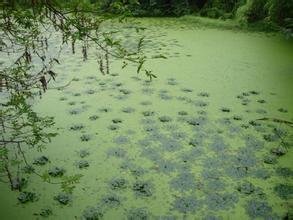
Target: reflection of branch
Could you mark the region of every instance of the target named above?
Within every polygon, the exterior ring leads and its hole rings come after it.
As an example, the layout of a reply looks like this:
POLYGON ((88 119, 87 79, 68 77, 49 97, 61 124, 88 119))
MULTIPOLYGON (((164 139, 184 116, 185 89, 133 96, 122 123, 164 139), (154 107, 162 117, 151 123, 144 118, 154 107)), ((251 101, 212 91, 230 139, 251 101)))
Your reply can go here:
MULTIPOLYGON (((24 162, 26 166, 30 166, 30 165, 27 161, 25 154, 22 149, 20 145, 20 144, 17 145, 19 152, 20 152, 24 162)), ((61 184, 64 182, 60 181, 62 182, 52 182, 49 180, 43 180, 46 182, 52 184, 61 184)), ((42 175, 35 171, 33 171, 31 172, 38 176, 42 178, 42 175)))
POLYGON ((269 121, 275 122, 278 123, 282 123, 287 125, 291 127, 293 126, 293 122, 281 119, 273 118, 269 118, 265 117, 265 118, 256 119, 256 120, 269 121))
POLYGON ((12 141, 0 140, 0 144, 4 143, 3 144, 14 143, 17 144, 26 142, 24 140, 22 141, 12 141))
POLYGON ((62 86, 49 88, 47 89, 55 89, 60 90, 65 88, 69 86, 72 82, 73 81, 75 80, 73 79, 71 80, 66 84, 62 86))
MULTIPOLYGON (((103 46, 99 40, 88 33, 84 33, 85 36, 92 41, 104 52, 112 56, 113 57, 120 59, 124 59, 134 63, 139 63, 139 61, 138 61, 134 58, 128 57, 129 53, 123 55, 116 53, 115 53, 108 51, 107 47, 103 46)), ((61 19, 68 20, 68 17, 65 16, 64 13, 58 10, 48 2, 46 2, 46 7, 59 17, 61 19)), ((80 31, 80 27, 74 23, 71 23, 72 27, 76 28, 79 32, 80 31)), ((61 25, 56 22, 54 24, 62 30, 62 25, 61 25)), ((53 22, 53 21, 49 16, 48 18, 53 22)))

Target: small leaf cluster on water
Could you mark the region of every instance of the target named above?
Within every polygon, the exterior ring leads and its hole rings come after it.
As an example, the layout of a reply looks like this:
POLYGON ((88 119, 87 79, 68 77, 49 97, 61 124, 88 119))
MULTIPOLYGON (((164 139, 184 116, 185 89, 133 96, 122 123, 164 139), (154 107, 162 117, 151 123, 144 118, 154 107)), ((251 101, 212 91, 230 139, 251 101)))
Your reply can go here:
POLYGON ((172 86, 177 85, 178 85, 178 81, 177 83, 175 78, 170 78, 168 79, 167 80, 167 84, 172 86))
POLYGON ((70 204, 68 203, 72 201, 72 197, 71 194, 65 193, 61 192, 63 193, 59 193, 58 195, 54 196, 54 200, 58 201, 61 205, 65 205, 70 204))
POLYGON ((291 185, 284 184, 280 184, 276 186, 275 185, 274 190, 280 198, 287 200, 288 199, 292 199, 293 197, 293 186, 291 185))
POLYGON ((274 155, 266 155, 264 159, 264 163, 269 164, 276 164, 277 162, 277 157, 274 155))
POLYGON ((122 123, 122 119, 118 118, 114 118, 116 119, 112 119, 112 122, 115 124, 122 123))
POLYGON ((111 109, 106 107, 102 108, 100 108, 99 111, 105 113, 107 113, 111 111, 111 109))
POLYGON ((53 177, 60 177, 64 175, 65 171, 65 169, 58 167, 54 167, 50 169, 49 168, 48 174, 53 177))
POLYGON ((271 164, 276 164, 277 162, 278 157, 280 157, 286 154, 289 151, 286 148, 281 145, 277 147, 271 149, 271 154, 266 155, 264 159, 264 163, 271 164))
POLYGON ((231 113, 231 109, 230 109, 226 107, 222 107, 220 110, 223 112, 229 113, 230 111, 231 113))
POLYGON ((28 164, 29 165, 25 165, 22 169, 24 173, 30 174, 34 172, 35 170, 35 168, 33 166, 28 164))
POLYGON ((87 142, 91 140, 91 135, 87 134, 82 134, 84 135, 80 136, 80 140, 83 142, 87 142))
POLYGON ((279 136, 275 134, 264 134, 263 137, 265 141, 270 142, 274 142, 278 140, 279 140, 279 136))
POLYGON ((35 159, 33 163, 33 164, 38 165, 44 165, 48 163, 49 161, 49 160, 46 156, 42 156, 40 157, 35 159))
POLYGON ((134 191, 137 196, 148 197, 152 196, 153 194, 153 186, 148 182, 140 181, 138 181, 133 184, 132 189, 134 191))
POLYGON ((248 148, 254 150, 258 150, 264 147, 264 142, 259 140, 254 136, 250 135, 246 135, 248 136, 245 136, 244 141, 245 139, 245 144, 246 148, 248 148))
POLYGON ((107 128, 110 130, 114 131, 119 129, 119 126, 116 124, 112 124, 107 128))
POLYGON ((70 130, 74 131, 78 131, 83 129, 85 126, 82 124, 75 124, 70 126, 70 130))
POLYGON ((100 118, 99 117, 98 115, 93 115, 89 117, 89 120, 94 121, 100 118))
POLYGON ((208 106, 209 104, 210 103, 201 100, 197 100, 193 102, 196 107, 202 107, 203 108, 208 106))
POLYGON ((202 116, 195 118, 191 118, 187 120, 187 122, 189 125, 196 126, 203 126, 206 122, 206 118, 204 117, 200 117, 202 116))
POLYGON ((40 212, 39 213, 35 213, 34 215, 38 215, 42 217, 46 218, 53 214, 53 212, 51 208, 42 208, 40 212))
POLYGON ((24 191, 20 193, 18 197, 18 201, 21 203, 33 202, 37 200, 38 198, 36 194, 36 193, 24 191))
POLYGON ((210 192, 214 192, 215 191, 219 192, 220 191, 225 190, 226 185, 224 181, 219 178, 217 179, 208 179, 204 184, 204 189, 206 189, 210 192))
POLYGON ((121 198, 118 196, 114 194, 109 194, 111 195, 108 195, 103 198, 102 199, 102 204, 105 205, 109 206, 110 207, 116 207, 120 205, 121 203, 121 198))
POLYGON ((129 90, 125 89, 121 89, 119 90, 122 94, 127 95, 128 95, 132 92, 129 90))
POLYGON ((222 209, 227 210, 233 208, 238 201, 238 197, 236 193, 215 193, 207 196, 207 198, 206 203, 210 210, 220 210, 222 209))
POLYGON ((124 149, 119 147, 114 147, 116 148, 112 148, 108 149, 107 154, 109 156, 114 156, 120 158, 121 158, 125 157, 127 153, 124 149))
POLYGON ((172 120, 173 119, 169 116, 160 116, 159 118, 160 122, 164 122, 162 123, 167 122, 171 122, 172 120))
POLYGON ((179 110, 178 115, 183 116, 187 116, 188 114, 188 112, 184 111, 180 111, 179 110))
POLYGON ((193 146, 194 147, 199 146, 200 143, 198 139, 194 138, 189 141, 189 145, 193 146))
POLYGON ((286 154, 287 153, 287 149, 286 148, 282 146, 277 146, 279 147, 276 147, 272 149, 271 148, 271 153, 277 156, 282 156, 286 154))
POLYGON ((127 113, 131 113, 135 112, 135 109, 131 107, 126 107, 122 109, 122 112, 127 113))
POLYGON ((293 177, 293 170, 289 168, 284 167, 280 167, 276 169, 276 173, 278 176, 287 177, 293 177))
POLYGON ((271 177, 271 173, 268 169, 260 168, 258 169, 256 169, 253 173, 253 174, 256 178, 263 179, 267 179, 271 177))
POLYGON ((69 110, 69 114, 74 115, 80 114, 82 111, 81 109, 76 109, 78 108, 69 110))
POLYGON ((129 138, 126 136, 119 136, 115 138, 114 137, 114 141, 115 143, 120 145, 121 144, 125 144, 129 142, 129 138))
POLYGON ((185 93, 192 93, 194 91, 192 89, 188 88, 182 88, 181 91, 185 93))
POLYGON ((173 99, 173 96, 170 95, 166 93, 160 93, 159 96, 161 99, 166 101, 169 100, 173 99))
POLYGON ((78 152, 79 157, 83 158, 89 156, 90 154, 88 150, 83 149, 78 152))
POLYGON ((111 189, 113 190, 124 189, 127 187, 127 180, 123 178, 112 178, 114 179, 110 180, 109 184, 111 189))
POLYGON ((195 178, 193 174, 189 172, 183 172, 178 175, 170 181, 170 186, 174 189, 180 191, 187 191, 196 189, 197 185, 195 178))
POLYGON ((152 102, 150 101, 142 101, 140 104, 144 106, 151 105, 152 105, 152 102))
POLYGON ((284 108, 279 108, 278 111, 282 113, 288 113, 288 110, 284 108))
POLYGON ((240 193, 248 195, 253 193, 255 190, 255 189, 254 185, 249 182, 244 182, 238 186, 237 189, 240 193))
POLYGON ((212 143, 210 145, 211 149, 217 152, 222 152, 226 150, 228 146, 224 141, 224 139, 220 136, 215 136, 213 139, 212 143))
POLYGON ((148 111, 144 111, 142 112, 143 116, 147 117, 152 116, 156 113, 155 112, 150 110, 146 110, 148 111))
POLYGON ((102 211, 100 206, 96 205, 98 206, 94 206, 88 207, 84 210, 82 215, 81 218, 83 220, 100 220, 102 219, 104 214, 103 215, 103 211, 102 211))
POLYGON ((175 151, 181 149, 182 149, 182 145, 175 139, 167 137, 161 137, 163 138, 159 138, 160 144, 162 148, 163 149, 167 151, 171 151, 169 152, 175 151))
POLYGON ((209 97, 210 96, 209 93, 205 92, 201 92, 197 94, 198 96, 203 97, 209 97))
POLYGON ((159 159, 157 162, 157 168, 159 172, 162 172, 167 174, 171 173, 175 171, 177 167, 177 164, 174 162, 170 160, 165 160, 159 159))
POLYGON ((127 219, 130 220, 146 220, 150 219, 150 215, 148 210, 145 208, 134 208, 136 209, 132 209, 128 211, 127 215, 127 219))
POLYGON ((81 160, 77 162, 77 164, 78 168, 83 169, 89 167, 89 162, 85 160, 81 160))
POLYGON ((208 215, 204 217, 203 220, 222 220, 222 217, 218 217, 213 215, 208 215))
POLYGON ((266 218, 270 216, 272 211, 272 209, 268 204, 267 202, 261 200, 257 200, 253 199, 249 201, 248 202, 246 206, 246 211, 248 215, 252 218, 266 218))
POLYGON ((195 211, 201 207, 201 202, 195 198, 191 196, 187 196, 189 197, 180 197, 176 198, 172 205, 174 209, 182 213, 192 213, 197 212, 195 211))

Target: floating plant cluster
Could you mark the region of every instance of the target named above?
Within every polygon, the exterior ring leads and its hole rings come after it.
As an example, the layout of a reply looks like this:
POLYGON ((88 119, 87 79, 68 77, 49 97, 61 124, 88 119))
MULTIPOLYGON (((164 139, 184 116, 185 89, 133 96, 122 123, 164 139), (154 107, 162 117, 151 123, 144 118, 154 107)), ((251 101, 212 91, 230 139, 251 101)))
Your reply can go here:
POLYGON ((38 196, 35 194, 37 193, 24 191, 20 193, 18 197, 18 201, 21 203, 34 202, 38 200, 38 196))

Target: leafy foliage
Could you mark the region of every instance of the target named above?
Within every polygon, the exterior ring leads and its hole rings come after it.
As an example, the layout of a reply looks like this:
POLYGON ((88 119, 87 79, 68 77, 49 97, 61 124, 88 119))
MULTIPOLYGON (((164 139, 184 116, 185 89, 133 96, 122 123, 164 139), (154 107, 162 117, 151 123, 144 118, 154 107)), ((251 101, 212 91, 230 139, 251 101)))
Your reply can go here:
POLYGON ((247 24, 259 22, 261 23, 263 29, 275 29, 277 25, 281 26, 287 30, 292 30, 293 2, 286 0, 150 0, 134 0, 130 1, 118 0, 104 0, 102 1, 95 1, 100 3, 95 5, 103 11, 103 12, 116 13, 120 14, 127 11, 127 15, 136 16, 179 16, 194 13, 196 13, 201 16, 213 18, 229 19, 236 17, 242 23, 247 24))
MULTIPOLYGON (((45 181, 51 183, 60 183, 64 192, 72 192, 74 185, 81 177, 80 175, 64 176, 61 182, 52 182, 48 173, 40 174, 27 162, 24 149, 36 148, 40 150, 58 134, 52 131, 54 126, 54 118, 46 116, 42 116, 33 110, 34 100, 38 95, 41 99, 43 93, 49 89, 49 83, 56 80, 58 76, 53 67, 62 63, 59 59, 62 49, 66 45, 70 45, 73 55, 79 48, 85 62, 88 58, 88 49, 95 50, 100 72, 104 74, 110 74, 110 59, 122 59, 125 66, 130 62, 138 65, 137 73, 144 72, 150 79, 156 76, 144 68, 147 57, 143 53, 144 42, 142 37, 138 42, 137 51, 129 51, 122 45, 120 41, 115 39, 114 32, 105 31, 102 27, 104 23, 117 17, 104 14, 100 14, 101 3, 93 1, 82 1, 72 0, 68 1, 46 0, 31 1, 25 0, 14 0, 12 1, 1 1, 0 6, 0 55, 9 57, 5 63, 0 63, 0 93, 1 97, 0 106, 0 166, 1 178, 7 178, 12 190, 14 175, 19 179, 20 171, 20 165, 31 168, 28 173, 39 175, 45 181), (60 38, 52 42, 52 33, 60 38), (54 49, 55 45, 58 49, 54 49)), ((115 3, 115 7, 120 9, 121 19, 128 14, 127 8, 122 4, 115 3)), ((141 28, 137 28, 138 33, 141 28)))

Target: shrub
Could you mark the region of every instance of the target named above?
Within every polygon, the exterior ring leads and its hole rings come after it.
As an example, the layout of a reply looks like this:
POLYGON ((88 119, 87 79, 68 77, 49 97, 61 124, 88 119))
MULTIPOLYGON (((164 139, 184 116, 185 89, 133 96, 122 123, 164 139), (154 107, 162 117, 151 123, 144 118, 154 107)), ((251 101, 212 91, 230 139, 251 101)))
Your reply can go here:
POLYGON ((268 5, 268 9, 270 20, 282 26, 287 25, 288 21, 288 19, 293 18, 293 1, 283 0, 269 0, 268 5))

